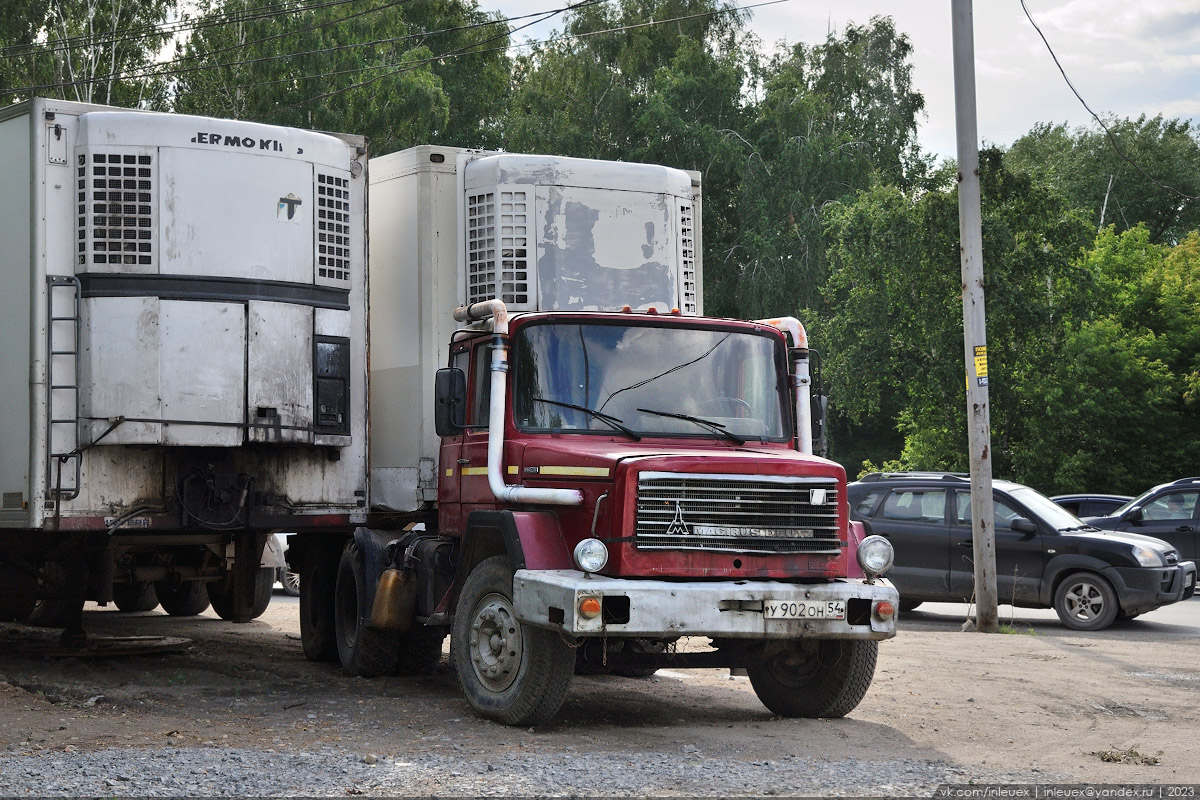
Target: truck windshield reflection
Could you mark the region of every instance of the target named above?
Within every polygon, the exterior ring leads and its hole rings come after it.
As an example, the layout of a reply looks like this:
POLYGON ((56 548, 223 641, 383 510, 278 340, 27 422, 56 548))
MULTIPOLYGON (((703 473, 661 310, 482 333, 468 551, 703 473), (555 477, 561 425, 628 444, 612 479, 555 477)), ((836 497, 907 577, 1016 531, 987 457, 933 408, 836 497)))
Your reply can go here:
POLYGON ((520 328, 513 343, 514 417, 519 428, 528 431, 621 432, 633 439, 642 436, 692 436, 717 437, 733 441, 787 441, 786 368, 782 344, 769 336, 707 328, 672 325, 549 322, 520 328))

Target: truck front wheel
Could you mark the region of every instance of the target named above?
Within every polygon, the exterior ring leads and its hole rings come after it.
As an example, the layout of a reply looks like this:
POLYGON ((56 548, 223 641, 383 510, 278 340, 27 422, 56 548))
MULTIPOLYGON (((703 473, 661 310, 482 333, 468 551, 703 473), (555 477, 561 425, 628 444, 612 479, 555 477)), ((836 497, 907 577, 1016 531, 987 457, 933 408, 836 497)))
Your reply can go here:
POLYGON ((798 640, 770 644, 749 659, 746 668, 751 683, 758 697, 770 711, 783 717, 835 718, 844 716, 854 709, 864 697, 872 679, 877 659, 878 644, 874 641, 844 640, 798 640))
POLYGON ((574 670, 576 652, 560 633, 523 624, 517 620, 512 600, 513 572, 506 555, 487 558, 473 569, 463 586, 454 618, 451 635, 451 659, 466 699, 479 715, 510 725, 536 725, 551 719, 561 706, 574 670))

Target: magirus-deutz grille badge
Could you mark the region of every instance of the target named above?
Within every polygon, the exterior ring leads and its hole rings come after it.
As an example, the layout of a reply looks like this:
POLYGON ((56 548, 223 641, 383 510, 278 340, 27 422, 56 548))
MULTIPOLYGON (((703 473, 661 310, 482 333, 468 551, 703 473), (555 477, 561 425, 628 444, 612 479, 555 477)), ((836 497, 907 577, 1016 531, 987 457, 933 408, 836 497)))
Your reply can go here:
POLYGON ((675 502, 675 515, 666 532, 667 535, 680 536, 684 536, 689 535, 690 531, 684 521, 680 502, 675 502))

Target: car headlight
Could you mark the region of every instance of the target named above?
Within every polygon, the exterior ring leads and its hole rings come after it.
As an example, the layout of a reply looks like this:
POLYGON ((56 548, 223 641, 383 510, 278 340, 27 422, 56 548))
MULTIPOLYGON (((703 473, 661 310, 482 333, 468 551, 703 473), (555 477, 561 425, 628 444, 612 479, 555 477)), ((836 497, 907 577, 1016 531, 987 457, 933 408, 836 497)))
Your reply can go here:
POLYGON ((884 537, 877 535, 866 536, 859 544, 857 551, 857 559, 860 566, 867 575, 872 578, 887 571, 894 563, 894 551, 890 542, 884 537))
POLYGON ((1165 560, 1159 552, 1151 548, 1139 545, 1135 545, 1132 549, 1133 556, 1142 567, 1160 567, 1165 566, 1165 560))
POLYGON ((576 564, 582 571, 590 573, 599 572, 606 564, 609 556, 607 546, 598 539, 589 538, 581 541, 574 547, 573 557, 576 564))

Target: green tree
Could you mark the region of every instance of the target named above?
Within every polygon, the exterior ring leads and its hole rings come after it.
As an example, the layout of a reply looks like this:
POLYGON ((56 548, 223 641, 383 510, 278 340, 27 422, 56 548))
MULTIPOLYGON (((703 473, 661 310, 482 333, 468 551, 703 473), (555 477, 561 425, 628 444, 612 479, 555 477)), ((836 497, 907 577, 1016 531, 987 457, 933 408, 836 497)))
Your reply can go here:
MULTIPOLYGON (((962 470, 967 467, 965 389, 956 190, 944 183, 941 189, 910 194, 884 185, 862 192, 853 200, 835 205, 829 213, 831 275, 824 294, 830 310, 819 331, 832 355, 826 365, 831 384, 840 388, 834 401, 849 435, 835 442, 835 457, 853 464, 865 457, 881 463, 898 455, 864 447, 857 434, 877 431, 880 418, 890 420, 905 437, 901 460, 909 468, 962 470)), ((999 150, 981 152, 984 261, 986 279, 993 466, 998 475, 1014 475, 1014 455, 1029 438, 1030 419, 1042 405, 1028 387, 1053 365, 1063 345, 1063 324, 1084 314, 1096 284, 1076 256, 1092 237, 1088 226, 1062 197, 1026 177, 1004 170, 999 150)))
POLYGON ((0 46, 5 47, 0 61, 0 92, 7 93, 7 103, 39 96, 122 106, 137 106, 154 102, 165 90, 165 82, 155 73, 154 58, 171 36, 162 26, 178 5, 175 0, 10 0, 0 16, 0 46))
POLYGON ((374 155, 421 143, 477 146, 494 144, 508 84, 507 29, 471 4, 449 0, 420 0, 403 4, 389 0, 310 8, 298 0, 287 0, 293 11, 266 18, 246 13, 250 0, 210 0, 201 7, 201 19, 213 24, 198 27, 179 51, 172 67, 178 77, 172 106, 175 111, 245 119, 312 129, 346 131, 369 136, 374 155))
POLYGON ((1173 244, 1200 225, 1200 135, 1190 121, 1140 117, 1135 121, 1111 119, 1105 123, 1113 136, 1095 128, 1079 128, 1071 131, 1064 125, 1041 124, 1015 142, 1005 157, 1007 166, 1050 184, 1079 206, 1087 210, 1097 229, 1113 223, 1118 233, 1144 223, 1155 243, 1173 244))

